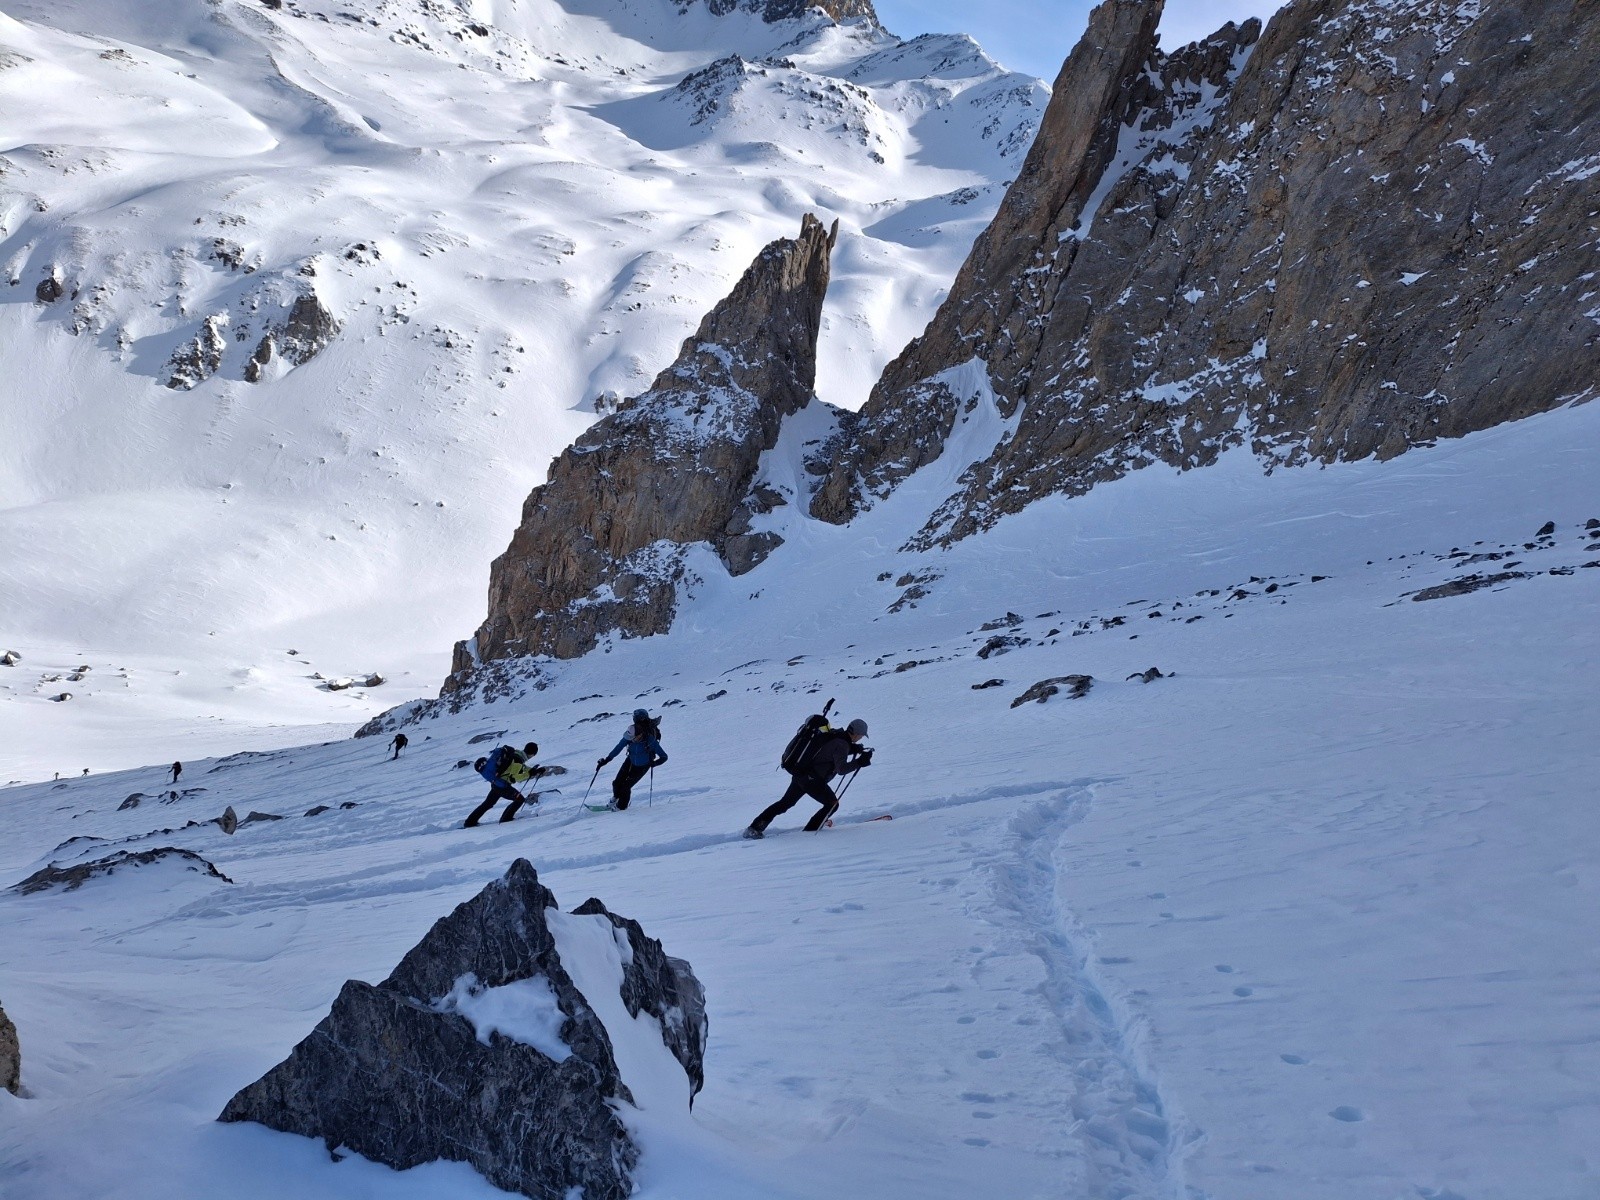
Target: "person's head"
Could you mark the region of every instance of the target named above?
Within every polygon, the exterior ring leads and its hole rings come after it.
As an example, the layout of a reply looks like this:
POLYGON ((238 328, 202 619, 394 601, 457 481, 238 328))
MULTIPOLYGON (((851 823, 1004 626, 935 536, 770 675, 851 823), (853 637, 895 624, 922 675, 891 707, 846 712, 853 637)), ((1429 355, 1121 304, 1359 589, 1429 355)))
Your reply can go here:
POLYGON ((850 722, 846 728, 847 735, 854 744, 864 740, 868 733, 867 723, 860 719, 855 719, 850 722))
POLYGON ((539 748, 536 742, 530 741, 523 747, 523 752, 526 757, 532 758, 538 755, 539 748))

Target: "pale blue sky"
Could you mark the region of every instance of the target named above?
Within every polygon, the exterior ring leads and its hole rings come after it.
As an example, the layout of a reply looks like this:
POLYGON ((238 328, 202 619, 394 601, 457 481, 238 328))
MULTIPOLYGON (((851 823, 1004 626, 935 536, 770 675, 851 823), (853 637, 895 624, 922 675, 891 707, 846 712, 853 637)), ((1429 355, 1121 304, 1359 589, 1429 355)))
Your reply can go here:
MULTIPOLYGON (((1094 0, 937 0, 873 0, 881 21, 894 33, 907 38, 926 32, 969 33, 995 58, 1008 67, 1053 81, 1062 63, 1083 32, 1094 0)), ((1162 43, 1168 50, 1205 36, 1229 20, 1241 20, 1253 15, 1265 18, 1282 6, 1283 0, 1168 0, 1161 23, 1162 43)))

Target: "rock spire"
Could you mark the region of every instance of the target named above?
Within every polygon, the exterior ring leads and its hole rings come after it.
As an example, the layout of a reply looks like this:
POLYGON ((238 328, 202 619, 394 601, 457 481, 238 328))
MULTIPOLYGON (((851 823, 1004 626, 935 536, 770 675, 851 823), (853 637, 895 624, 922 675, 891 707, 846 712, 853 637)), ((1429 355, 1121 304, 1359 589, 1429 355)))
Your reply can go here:
POLYGON ((457 646, 451 681, 458 687, 483 662, 526 655, 573 658, 593 648, 606 632, 639 637, 666 631, 672 622, 689 547, 708 546, 735 576, 753 567, 778 543, 777 535, 749 533, 751 514, 772 503, 754 483, 762 454, 775 445, 783 421, 812 399, 816 346, 838 222, 829 230, 808 214, 797 238, 776 240, 763 249, 730 294, 710 312, 651 388, 593 426, 552 464, 548 482, 531 493, 509 547, 492 565, 487 618, 472 642, 457 646))

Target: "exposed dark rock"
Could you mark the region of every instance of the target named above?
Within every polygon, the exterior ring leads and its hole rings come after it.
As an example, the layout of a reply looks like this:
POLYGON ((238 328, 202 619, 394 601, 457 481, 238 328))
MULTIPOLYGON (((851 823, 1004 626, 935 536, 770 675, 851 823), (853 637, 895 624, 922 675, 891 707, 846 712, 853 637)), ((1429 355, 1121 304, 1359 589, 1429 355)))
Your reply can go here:
POLYGON ((552 464, 548 482, 530 494, 511 544, 492 566, 487 619, 472 642, 458 644, 447 691, 462 688, 483 663, 526 655, 579 656, 609 633, 633 638, 667 631, 674 616, 688 546, 709 544, 732 574, 749 568, 771 548, 771 540, 749 535, 749 516, 771 502, 757 473, 761 455, 776 443, 784 418, 798 411, 813 395, 816 343, 837 224, 831 232, 808 214, 797 238, 776 240, 762 251, 728 297, 715 307, 652 387, 591 427, 552 464))
POLYGON ((1064 691, 1067 697, 1073 699, 1081 698, 1087 695, 1093 685, 1093 677, 1086 675, 1070 675, 1043 680, 1033 685, 1012 701, 1010 707, 1015 708, 1025 703, 1032 702, 1043 703, 1064 691))
POLYGON ((168 387, 177 390, 191 390, 220 369, 227 346, 222 330, 227 324, 227 314, 205 317, 198 333, 174 352, 168 364, 169 370, 168 387))
POLYGON ((1003 654, 1014 648, 1029 644, 1030 639, 1013 635, 996 635, 989 638, 977 652, 979 659, 987 659, 993 656, 1003 654))
POLYGON ((1536 537, 1549 537, 1555 534, 1556 526, 1554 521, 1548 521, 1537 532, 1536 537))
POLYGON ((1142 672, 1137 672, 1128 676, 1126 680, 1131 681, 1136 679, 1147 683, 1166 677, 1157 667, 1152 667, 1142 672))
POLYGON ((62 692, 50 697, 51 701, 59 703, 69 701, 73 699, 73 693, 67 692, 62 692))
POLYGON ((970 690, 983 690, 1002 686, 1006 683, 1004 679, 994 678, 972 685, 970 690))
POLYGON ((845 21, 862 18, 878 22, 871 0, 676 0, 680 11, 685 12, 697 4, 702 4, 718 16, 741 10, 758 14, 768 23, 797 19, 805 15, 812 8, 820 9, 835 21, 845 21))
POLYGON ((1020 615, 1008 611, 1003 618, 999 618, 986 622, 979 627, 980 632, 991 632, 995 630, 1006 628, 1014 628, 1023 624, 1023 619, 1020 615))
POLYGON ((498 730, 481 733, 469 738, 467 744, 471 745, 478 744, 489 741, 496 741, 504 738, 508 731, 506 730, 498 730))
POLYGON ((16 1096, 21 1093, 20 1074, 20 1045, 15 1025, 0 1006, 0 1087, 16 1096))
POLYGON ((118 807, 118 811, 124 811, 136 808, 145 797, 143 793, 136 792, 128 796, 118 807))
POLYGON ((255 823, 276 821, 284 819, 281 815, 270 814, 252 810, 246 817, 238 822, 238 826, 241 827, 255 823))
POLYGON ((9 666, 16 666, 21 660, 21 655, 14 651, 9 650, 0 655, 0 665, 9 666))
POLYGON ((669 957, 634 922, 615 916, 593 899, 555 925, 556 902, 526 860, 516 859, 507 874, 438 922, 380 985, 347 981, 328 1015, 283 1063, 233 1097, 218 1119, 257 1121, 279 1130, 314 1137, 399 1169, 441 1159, 466 1162, 498 1187, 541 1200, 625 1200, 640 1155, 616 1109, 636 1099, 621 1075, 601 1013, 613 1000, 583 994, 573 974, 596 984, 594 961, 564 963, 558 937, 592 943, 585 920, 602 917, 612 926, 606 944, 618 953, 617 997, 630 1016, 648 1012, 659 1023, 664 1043, 685 1069, 685 1103, 700 1086, 706 1029, 703 992, 686 963, 669 957), (540 1006, 548 1033, 534 1046, 473 1021, 473 1001, 485 991, 516 986, 540 1006))
POLYGON ((341 329, 341 324, 323 304, 315 293, 306 293, 297 297, 286 318, 281 324, 269 328, 259 341, 244 371, 245 381, 260 382, 265 366, 277 355, 294 367, 309 361, 329 345, 341 329))
POLYGON ((66 290, 56 271, 52 269, 50 273, 37 285, 35 293, 38 302, 46 305, 54 303, 62 298, 65 294, 66 290))
POLYGON ((306 811, 304 817, 312 817, 331 810, 331 806, 325 805, 318 805, 306 811))
POLYGON ((621 994, 630 1016, 636 1017, 643 1010, 659 1021, 664 1041, 684 1069, 690 1083, 690 1106, 704 1084, 703 1063, 708 1031, 704 989, 687 961, 666 955, 659 940, 648 937, 637 922, 610 912, 600 900, 592 897, 573 910, 574 915, 602 915, 626 935, 632 954, 625 963, 621 994))
POLYGON ((220 827, 225 834, 232 835, 238 829, 239 821, 232 805, 226 807, 222 815, 215 819, 215 823, 220 827))
POLYGON ((1507 571, 1489 575, 1474 574, 1421 590, 1413 594, 1411 598, 1415 601, 1422 601, 1464 595, 1478 590, 1514 580, 1528 578, 1528 572, 1507 571))
POLYGON ((9 889, 25 895, 59 887, 65 891, 74 891, 92 878, 112 875, 123 868, 138 868, 165 860, 180 862, 189 870, 230 883, 231 879, 219 872, 213 864, 189 850, 172 847, 163 847, 140 851, 119 851, 99 859, 63 867, 52 864, 34 873, 9 889))
POLYGON ((968 535, 1048 494, 1076 494, 1152 462, 1195 468, 1242 444, 1272 466, 1397 455, 1410 448, 1593 397, 1600 374, 1600 327, 1582 318, 1593 256, 1573 251, 1594 241, 1600 176, 1579 166, 1600 155, 1600 6, 1565 2, 1529 6, 1509 0, 1304 0, 1281 9, 1262 37, 1251 21, 1169 55, 1154 42, 1161 0, 1106 0, 1063 68, 1033 150, 932 323, 889 368, 838 445, 832 472, 812 504, 817 517, 842 522, 942 453, 955 424, 986 405, 1010 422, 991 450, 984 448, 909 547, 922 548, 968 535))

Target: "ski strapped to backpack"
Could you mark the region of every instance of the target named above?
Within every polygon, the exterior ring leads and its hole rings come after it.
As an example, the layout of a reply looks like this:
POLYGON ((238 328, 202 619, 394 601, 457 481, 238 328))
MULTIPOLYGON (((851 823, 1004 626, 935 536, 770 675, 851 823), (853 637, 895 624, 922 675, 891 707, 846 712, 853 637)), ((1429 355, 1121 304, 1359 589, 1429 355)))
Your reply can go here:
POLYGON ((833 732, 827 722, 827 717, 834 703, 834 698, 829 698, 821 713, 808 717, 785 748, 780 759, 780 768, 793 774, 803 770, 809 765, 823 741, 826 734, 833 732))

